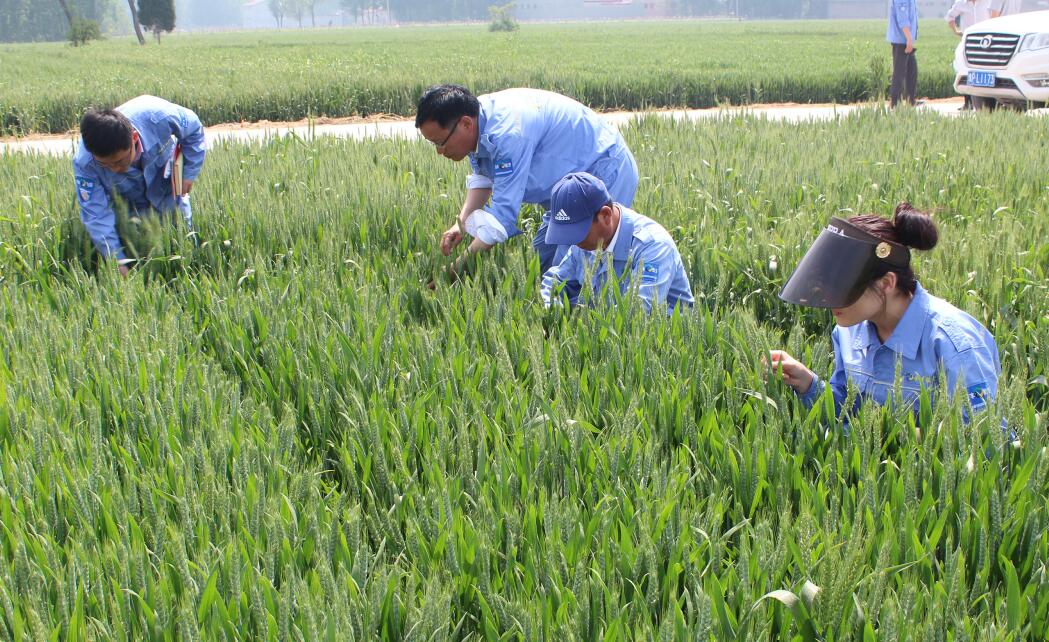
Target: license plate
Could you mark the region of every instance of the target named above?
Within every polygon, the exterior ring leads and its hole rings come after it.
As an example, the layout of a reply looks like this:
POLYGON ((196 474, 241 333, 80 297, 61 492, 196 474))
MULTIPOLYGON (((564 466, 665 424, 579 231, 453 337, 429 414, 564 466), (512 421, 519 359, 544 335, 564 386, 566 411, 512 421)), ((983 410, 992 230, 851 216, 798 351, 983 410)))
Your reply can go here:
POLYGON ((976 71, 968 71, 967 84, 973 87, 982 87, 991 88, 995 87, 996 81, 996 72, 976 71))

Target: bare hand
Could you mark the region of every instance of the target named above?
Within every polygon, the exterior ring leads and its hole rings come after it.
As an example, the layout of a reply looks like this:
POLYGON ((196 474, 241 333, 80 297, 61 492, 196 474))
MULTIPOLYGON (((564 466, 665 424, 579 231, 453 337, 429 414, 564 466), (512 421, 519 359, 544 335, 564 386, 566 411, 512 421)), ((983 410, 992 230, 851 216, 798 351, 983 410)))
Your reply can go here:
POLYGON ((913 40, 908 40, 905 47, 905 53, 907 54, 911 54, 913 53, 915 49, 914 42, 913 40))
POLYGON ((457 223, 444 232, 441 239, 440 248, 443 255, 446 256, 450 255, 453 249, 461 243, 463 239, 463 235, 457 220, 457 223))
POLYGON ((771 350, 770 355, 770 369, 775 373, 780 373, 782 380, 800 394, 807 392, 811 387, 815 376, 809 369, 786 352, 779 350, 771 350))
POLYGON ((127 265, 118 265, 118 270, 121 276, 127 277, 130 273, 130 267, 127 265))
POLYGON ((452 264, 442 268, 440 274, 430 279, 426 284, 426 288, 432 291, 436 289, 437 285, 437 279, 447 275, 448 280, 453 283, 459 280, 460 275, 465 267, 466 257, 458 257, 452 264))
POLYGON ((193 185, 193 181, 183 179, 182 184, 181 191, 179 195, 180 196, 188 195, 191 190, 193 185))

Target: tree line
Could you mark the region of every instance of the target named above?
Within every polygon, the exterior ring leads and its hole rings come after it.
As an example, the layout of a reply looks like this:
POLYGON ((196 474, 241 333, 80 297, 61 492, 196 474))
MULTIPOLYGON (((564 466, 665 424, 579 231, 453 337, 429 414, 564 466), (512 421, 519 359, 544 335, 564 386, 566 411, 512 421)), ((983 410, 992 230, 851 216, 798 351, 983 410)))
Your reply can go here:
MULTIPOLYGON (((135 32, 140 43, 146 43, 145 33, 151 31, 158 39, 161 33, 173 30, 177 24, 192 28, 207 27, 237 28, 243 26, 241 0, 0 0, 0 42, 53 41, 66 39, 79 27, 93 24, 100 34, 117 35, 135 32)), ((356 24, 366 23, 378 16, 398 22, 444 22, 488 19, 490 7, 505 4, 508 0, 266 0, 266 6, 277 27, 317 25, 317 14, 339 12, 356 24)), ((686 16, 736 15, 748 18, 826 18, 827 0, 667 0, 670 15, 686 16)))

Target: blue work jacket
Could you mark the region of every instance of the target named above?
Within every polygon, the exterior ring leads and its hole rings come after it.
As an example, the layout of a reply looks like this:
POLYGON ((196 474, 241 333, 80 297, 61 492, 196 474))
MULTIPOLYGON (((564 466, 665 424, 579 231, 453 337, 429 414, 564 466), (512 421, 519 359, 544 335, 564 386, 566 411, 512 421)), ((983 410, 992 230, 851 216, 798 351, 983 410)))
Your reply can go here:
POLYGON ((544 274, 541 285, 541 296, 548 307, 556 302, 561 294, 559 284, 575 285, 567 289, 570 304, 576 304, 586 291, 586 284, 590 284, 594 293, 613 293, 604 289, 610 278, 617 280, 612 285, 622 296, 634 291, 647 311, 665 306, 667 313, 672 313, 675 307, 691 308, 694 302, 688 278, 679 252, 674 241, 666 230, 657 222, 621 205, 617 205, 621 213, 619 226, 608 251, 587 251, 573 245, 559 264, 552 267, 544 274))
POLYGON ((113 207, 113 197, 116 192, 135 210, 168 212, 178 209, 189 223, 190 217, 188 197, 175 199, 171 183, 171 173, 176 144, 180 145, 184 161, 183 179, 195 180, 203 167, 205 155, 205 139, 203 126, 193 111, 156 97, 145 95, 135 98, 115 108, 129 119, 140 138, 141 152, 126 173, 116 173, 100 165, 85 147, 81 139, 73 161, 76 195, 82 221, 95 246, 103 256, 118 259, 126 258, 116 230, 116 217, 113 207))
MULTIPOLYGON (((997 346, 991 333, 972 317, 945 301, 931 295, 918 283, 915 294, 899 323, 887 341, 882 343, 873 324, 865 321, 850 327, 837 326, 832 332, 835 368, 829 381, 839 415, 846 399, 848 381, 856 385, 859 394, 852 412, 865 400, 881 404, 891 403, 898 365, 901 377, 900 388, 903 403, 916 408, 917 398, 923 388, 936 392, 941 372, 945 373, 948 397, 959 387, 968 395, 969 407, 973 410, 983 409, 997 394, 1001 368, 997 346)), ((817 376, 808 391, 800 397, 807 407, 811 407, 826 387, 817 376)))
POLYGON ((893 44, 906 44, 906 38, 902 29, 906 27, 911 30, 912 39, 916 42, 918 38, 918 14, 916 0, 890 0, 889 7, 888 25, 886 37, 887 41, 893 44))
POLYGON ((611 192, 625 156, 630 153, 620 133, 597 114, 577 101, 553 92, 517 88, 479 96, 478 147, 469 156, 473 174, 467 180, 467 188, 489 188, 493 190, 491 204, 485 208, 506 231, 504 240, 520 233, 517 222, 522 202, 540 204, 547 210, 551 191, 556 182, 569 173, 585 171, 603 179, 611 192))

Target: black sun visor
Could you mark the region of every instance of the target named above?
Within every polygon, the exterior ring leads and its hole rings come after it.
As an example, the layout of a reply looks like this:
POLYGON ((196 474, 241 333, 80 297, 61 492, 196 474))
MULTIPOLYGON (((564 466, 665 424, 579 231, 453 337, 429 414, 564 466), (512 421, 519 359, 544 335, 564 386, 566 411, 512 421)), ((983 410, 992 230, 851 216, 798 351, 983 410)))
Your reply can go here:
POLYGON ((863 231, 842 219, 834 218, 812 245, 781 291, 779 297, 787 302, 803 306, 825 308, 844 308, 857 301, 873 278, 879 264, 887 263, 894 267, 906 267, 910 260, 909 250, 904 246, 884 241, 863 231))

